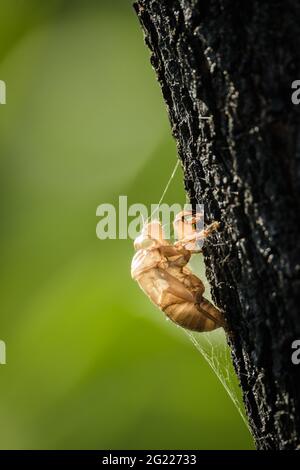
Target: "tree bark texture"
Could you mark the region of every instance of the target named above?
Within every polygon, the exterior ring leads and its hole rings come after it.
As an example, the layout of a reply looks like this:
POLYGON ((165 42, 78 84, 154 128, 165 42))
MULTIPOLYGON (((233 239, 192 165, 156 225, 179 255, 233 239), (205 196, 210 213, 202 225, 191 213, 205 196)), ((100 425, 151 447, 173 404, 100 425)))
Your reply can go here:
POLYGON ((224 311, 231 333, 229 338, 235 368, 239 378, 250 423, 258 449, 300 449, 300 367, 291 362, 291 343, 300 337, 300 253, 298 239, 300 192, 300 108, 291 103, 291 83, 300 77, 300 3, 296 0, 250 0, 246 2, 235 0, 138 0, 135 8, 145 33, 146 42, 151 51, 151 62, 156 72, 168 110, 172 128, 184 170, 186 190, 192 202, 205 204, 206 222, 221 221, 220 231, 206 246, 204 254, 208 278, 212 287, 213 298, 217 306, 224 311))

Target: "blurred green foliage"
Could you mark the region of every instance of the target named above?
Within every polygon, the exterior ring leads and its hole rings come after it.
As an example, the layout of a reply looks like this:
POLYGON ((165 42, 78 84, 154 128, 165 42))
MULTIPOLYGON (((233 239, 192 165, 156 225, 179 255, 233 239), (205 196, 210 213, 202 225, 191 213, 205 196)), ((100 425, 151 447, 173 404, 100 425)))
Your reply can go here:
MULTIPOLYGON (((180 330, 168 322, 153 306, 130 278, 130 264, 133 250, 131 241, 101 241, 96 238, 96 207, 103 202, 116 203, 120 194, 128 195, 130 202, 157 203, 176 161, 176 149, 171 137, 165 108, 130 1, 81 1, 1 0, 0 35, 0 78, 7 83, 7 105, 0 107, 1 175, 1 257, 0 292, 1 303, 0 338, 7 344, 7 365, 0 367, 0 448, 12 449, 109 448, 203 449, 252 448, 251 438, 236 410, 207 364, 180 330)), ((185 202, 181 175, 178 171, 166 199, 170 202, 185 202)))

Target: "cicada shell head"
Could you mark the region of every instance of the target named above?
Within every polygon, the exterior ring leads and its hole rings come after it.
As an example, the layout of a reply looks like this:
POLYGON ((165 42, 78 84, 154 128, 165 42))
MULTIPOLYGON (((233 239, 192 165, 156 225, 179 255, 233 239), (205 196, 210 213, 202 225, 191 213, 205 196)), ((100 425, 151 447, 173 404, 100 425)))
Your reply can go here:
POLYGON ((166 244, 165 240, 163 228, 161 224, 158 220, 154 220, 144 224, 141 234, 135 239, 134 243, 134 247, 136 251, 140 249, 147 249, 159 245, 166 244))

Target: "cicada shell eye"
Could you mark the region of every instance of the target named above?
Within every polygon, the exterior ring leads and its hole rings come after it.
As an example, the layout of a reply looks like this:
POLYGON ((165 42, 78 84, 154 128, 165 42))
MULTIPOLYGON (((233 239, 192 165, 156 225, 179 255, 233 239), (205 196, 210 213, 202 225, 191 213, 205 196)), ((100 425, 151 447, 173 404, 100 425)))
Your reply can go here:
POLYGON ((144 238, 141 243, 141 247, 144 249, 147 249, 155 245, 156 245, 156 240, 155 240, 151 238, 144 238))
POLYGON ((144 249, 148 249, 156 246, 159 244, 165 244, 164 238, 164 234, 162 226, 159 221, 153 221, 144 225, 141 235, 134 240, 134 246, 135 250, 144 249))
POLYGON ((134 240, 134 247, 136 251, 140 250, 141 249, 148 249, 156 244, 156 243, 157 242, 146 235, 142 234, 134 240))

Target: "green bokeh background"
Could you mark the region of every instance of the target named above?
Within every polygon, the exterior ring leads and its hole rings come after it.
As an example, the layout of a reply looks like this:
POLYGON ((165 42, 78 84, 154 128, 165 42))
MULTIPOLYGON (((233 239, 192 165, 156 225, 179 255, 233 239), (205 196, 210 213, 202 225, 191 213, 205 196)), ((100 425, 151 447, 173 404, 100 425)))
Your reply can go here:
MULTIPOLYGON (((133 252, 131 240, 100 241, 95 234, 97 205, 106 202, 117 204, 119 195, 128 195, 129 203, 157 203, 176 162, 176 148, 171 136, 165 108, 138 22, 129 1, 0 0, 0 78, 7 83, 7 104, 0 107, 0 131, 1 211, 0 338, 7 343, 7 364, 0 367, 0 449, 138 449, 241 449, 252 448, 252 440, 242 420, 214 374, 184 333, 169 322, 153 306, 130 278, 130 265, 133 252)), ((180 170, 170 186, 166 202, 185 202, 180 170)))

